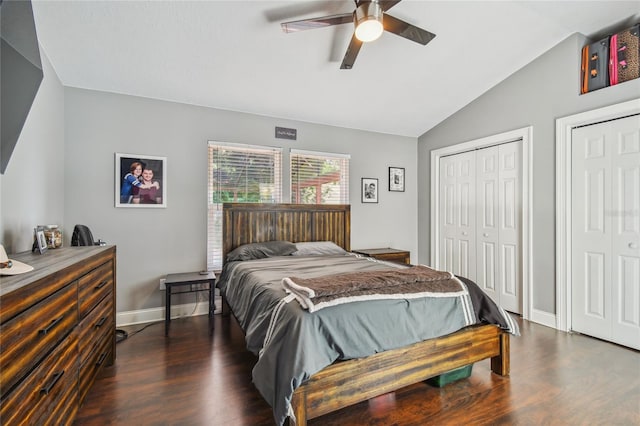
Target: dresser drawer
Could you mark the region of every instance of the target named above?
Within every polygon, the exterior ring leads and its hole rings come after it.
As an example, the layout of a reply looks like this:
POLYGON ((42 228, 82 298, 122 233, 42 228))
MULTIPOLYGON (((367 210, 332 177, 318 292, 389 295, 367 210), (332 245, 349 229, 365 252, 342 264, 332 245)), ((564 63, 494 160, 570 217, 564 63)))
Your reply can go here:
POLYGON ((76 281, 67 286, 18 315, 0 327, 0 334, 2 338, 2 344, 0 348, 0 380, 2 397, 7 392, 51 351, 77 324, 77 290, 76 281))
POLYGON ((112 348, 111 341, 107 338, 100 347, 95 351, 91 353, 85 365, 80 367, 79 378, 78 397, 81 404, 95 379, 95 378, 103 366, 105 366, 108 361, 113 355, 111 352, 112 348))
POLYGON ((113 299, 109 293, 99 304, 96 308, 87 315, 80 323, 78 327, 79 331, 79 343, 80 365, 84 365, 91 353, 106 340, 111 339, 115 328, 113 313, 113 299))
POLYGON ((2 402, 0 409, 0 417, 3 425, 15 425, 26 424, 30 425, 61 424, 71 424, 77 410, 77 383, 78 379, 77 336, 75 330, 21 382, 2 402))
POLYGON ((107 295, 113 291, 113 262, 109 261, 82 277, 78 281, 79 317, 83 318, 107 295))

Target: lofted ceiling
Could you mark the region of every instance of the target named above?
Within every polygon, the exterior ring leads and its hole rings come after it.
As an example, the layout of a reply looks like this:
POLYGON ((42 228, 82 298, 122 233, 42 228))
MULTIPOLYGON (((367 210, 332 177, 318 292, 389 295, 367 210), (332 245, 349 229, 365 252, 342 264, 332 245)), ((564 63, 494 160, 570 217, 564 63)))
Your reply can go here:
POLYGON ((353 0, 289 1, 105 1, 85 0, 63 1, 32 0, 39 41, 63 85, 138 96, 269 116, 405 136, 418 137, 504 79, 573 33, 596 35, 606 28, 638 18, 639 1, 430 1, 404 0, 390 10, 388 14, 437 34, 425 47, 387 32, 380 39, 363 46, 352 70, 341 70, 340 65, 353 31, 351 24, 285 34, 280 27, 280 22, 351 12, 354 8, 353 0))

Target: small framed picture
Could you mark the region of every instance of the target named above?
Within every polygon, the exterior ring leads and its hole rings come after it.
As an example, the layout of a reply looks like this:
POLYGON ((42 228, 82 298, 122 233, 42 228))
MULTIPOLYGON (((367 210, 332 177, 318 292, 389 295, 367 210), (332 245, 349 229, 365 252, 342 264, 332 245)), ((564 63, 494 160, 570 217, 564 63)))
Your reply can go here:
POLYGON ((395 167, 389 167, 389 191, 404 192, 405 190, 405 168, 395 167))
POLYGON ((47 247, 48 248, 43 226, 39 226, 34 229, 34 234, 35 240, 32 251, 38 250, 40 254, 42 254, 47 251, 47 247))
POLYGON ((374 178, 362 178, 361 181, 362 189, 361 187, 362 196, 361 203, 378 203, 378 179, 374 178))
POLYGON ((167 204, 167 157, 144 155, 115 153, 115 207, 140 208, 165 208, 167 204))

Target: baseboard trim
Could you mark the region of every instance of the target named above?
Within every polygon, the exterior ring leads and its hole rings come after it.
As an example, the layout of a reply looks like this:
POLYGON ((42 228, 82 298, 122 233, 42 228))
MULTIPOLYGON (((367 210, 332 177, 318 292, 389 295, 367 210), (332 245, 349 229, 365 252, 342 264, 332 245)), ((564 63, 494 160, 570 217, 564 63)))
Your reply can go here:
POLYGON ((554 314, 535 309, 533 309, 530 316, 529 320, 536 323, 552 328, 557 329, 556 322, 556 315, 554 314))
MULTIPOLYGON (((125 311, 116 313, 116 327, 142 324, 160 321, 164 321, 165 317, 165 307, 152 308, 130 311, 125 311)), ((199 301, 197 302, 171 306, 171 319, 191 316, 204 315, 208 315, 208 302, 199 301)), ((221 313, 221 299, 216 296, 215 303, 215 310, 216 314, 221 313)))
MULTIPOLYGON (((116 313, 116 327, 149 323, 159 321, 163 321, 165 317, 165 311, 164 307, 146 309, 120 312, 116 313)), ((204 315, 208 314, 208 304, 201 301, 198 302, 171 306, 171 319, 191 316, 204 315)), ((532 309, 529 320, 538 324, 556 329, 556 315, 536 309, 532 309)), ((215 310, 216 314, 221 313, 221 297, 215 297, 215 310)))

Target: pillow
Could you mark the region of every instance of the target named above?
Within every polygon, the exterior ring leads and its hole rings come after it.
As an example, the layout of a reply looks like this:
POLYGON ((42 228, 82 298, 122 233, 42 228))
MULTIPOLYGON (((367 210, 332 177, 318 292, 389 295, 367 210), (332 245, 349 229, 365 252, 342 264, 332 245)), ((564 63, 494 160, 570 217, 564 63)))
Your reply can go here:
POLYGON ((298 250, 291 254, 294 256, 306 256, 329 255, 342 255, 347 253, 345 250, 334 243, 330 241, 317 241, 315 242, 302 242, 294 243, 298 250))
POLYGON ((276 256, 286 256, 291 254, 296 251, 296 245, 287 241, 269 241, 267 242, 246 244, 238 247, 229 253, 228 252, 226 261, 242 261, 266 258, 276 256))

